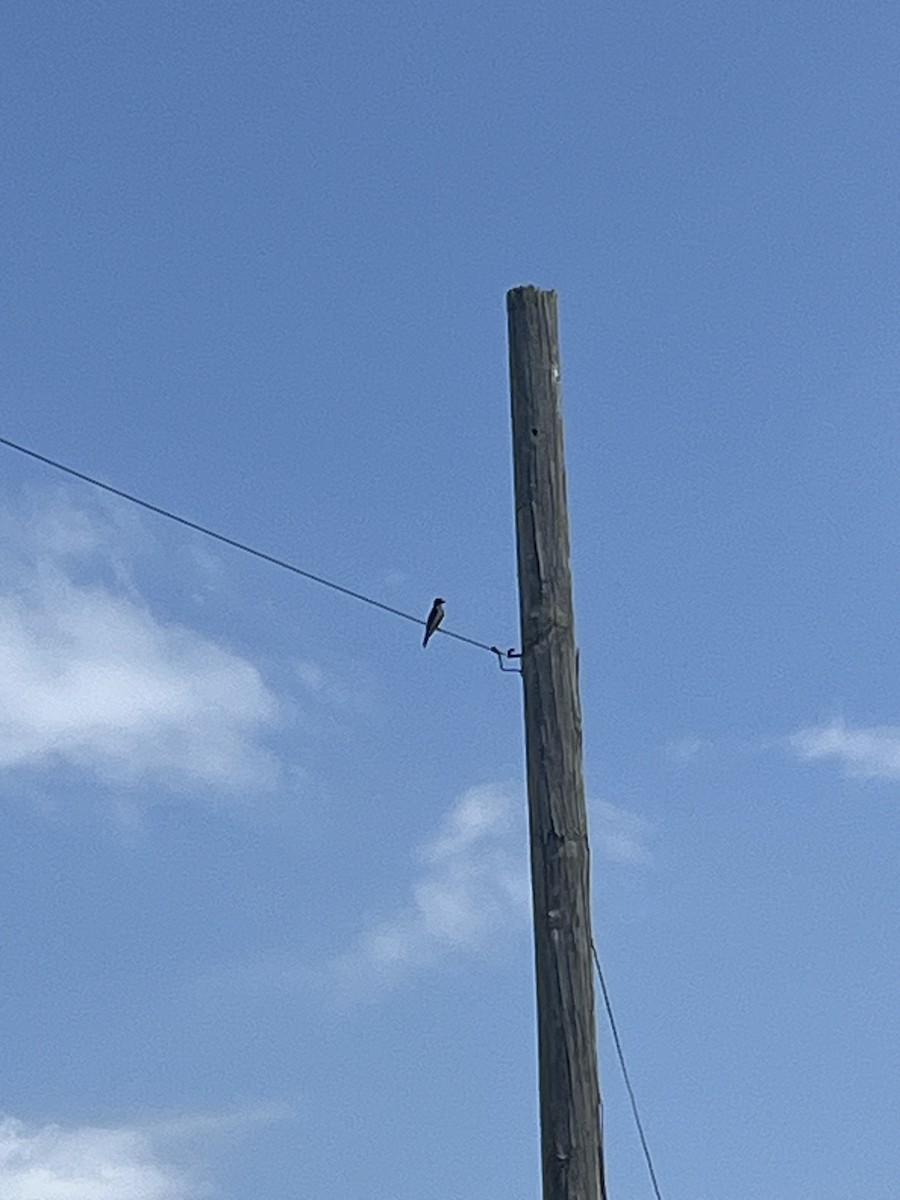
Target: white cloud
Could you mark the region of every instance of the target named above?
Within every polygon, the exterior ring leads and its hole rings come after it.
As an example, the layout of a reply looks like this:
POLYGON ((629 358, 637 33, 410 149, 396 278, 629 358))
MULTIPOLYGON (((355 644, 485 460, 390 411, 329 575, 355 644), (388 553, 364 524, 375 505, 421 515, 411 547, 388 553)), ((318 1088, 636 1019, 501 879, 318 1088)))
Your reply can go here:
MULTIPOLYGON (((370 925, 351 949, 332 962, 332 973, 342 990, 362 995, 393 984, 410 970, 428 965, 452 952, 478 950, 507 926, 525 924, 530 908, 530 885, 524 796, 517 787, 489 784, 469 788, 448 811, 436 836, 419 849, 416 856, 420 867, 409 902, 393 916, 370 925)), ((645 842, 650 826, 641 817, 603 801, 590 804, 593 845, 599 854, 612 861, 639 864, 651 861, 645 842)))
POLYGON ((703 752, 709 748, 709 743, 703 739, 689 735, 669 743, 666 749, 670 757, 680 764, 685 765, 693 761, 703 752))
POLYGON ((32 1125, 0 1113, 0 1200, 198 1200, 213 1193, 198 1168, 202 1147, 212 1139, 229 1146, 252 1127, 290 1118, 294 1113, 284 1105, 262 1104, 231 1112, 188 1114, 164 1118, 132 1126, 86 1126, 66 1127, 56 1124, 32 1125))
POLYGON ((635 813, 605 801, 593 801, 590 806, 591 839, 593 844, 606 859, 616 862, 636 864, 647 864, 653 860, 647 845, 652 829, 650 823, 635 813))
POLYGON ((104 534, 117 544, 118 530, 61 504, 18 522, 5 513, 0 525, 5 571, 0 587, 0 768, 72 766, 116 784, 161 783, 174 788, 254 789, 273 785, 278 768, 260 738, 279 716, 276 703, 254 665, 187 628, 158 619, 137 596, 118 555, 104 553, 104 534))
POLYGON ((480 947, 489 935, 508 923, 521 920, 527 912, 529 891, 526 854, 521 821, 516 821, 515 810, 521 799, 513 788, 490 784, 470 788, 459 798, 445 818, 437 835, 416 853, 421 869, 413 884, 411 901, 396 915, 374 924, 362 935, 356 945, 332 964, 336 979, 343 988, 353 993, 391 984, 411 968, 427 965, 448 952, 480 947))
POLYGON ((832 759, 842 765, 847 775, 864 778, 900 779, 900 726, 877 726, 865 728, 850 728, 841 721, 834 721, 826 725, 809 727, 798 731, 788 739, 789 746, 804 761, 832 759))
POLYGON ((335 668, 310 661, 296 661, 293 665, 294 671, 304 690, 315 698, 319 709, 347 716, 366 715, 371 712, 374 702, 374 691, 372 679, 367 678, 362 664, 346 662, 335 668))
POLYGON ((148 1134, 138 1129, 91 1127, 66 1129, 56 1125, 30 1126, 10 1117, 0 1118, 0 1200, 190 1200, 204 1194, 186 1173, 161 1157, 148 1134))

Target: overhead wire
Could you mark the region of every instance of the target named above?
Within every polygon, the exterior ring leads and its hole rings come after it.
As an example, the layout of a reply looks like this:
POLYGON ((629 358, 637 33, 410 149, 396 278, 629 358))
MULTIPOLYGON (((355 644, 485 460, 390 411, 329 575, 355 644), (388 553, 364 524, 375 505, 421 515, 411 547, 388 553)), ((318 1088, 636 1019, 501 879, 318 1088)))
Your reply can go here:
POLYGON ((609 993, 595 943, 592 938, 591 947, 604 1005, 621 1071, 629 1099, 630 1105, 654 1192, 657 1200, 662 1200, 661 1194, 653 1162, 626 1062, 618 1029, 613 1010, 609 993))
MULTIPOLYGON (((77 479, 219 542, 283 569, 321 586, 418 625, 425 626, 427 622, 418 617, 322 576, 168 510, 4 437, 0 436, 0 444, 77 479)), ((592 941, 591 946, 604 1004, 621 1070, 656 1198, 662 1200, 653 1163, 626 1063, 608 991, 596 947, 592 941)), ((502 651, 496 647, 440 626, 435 632, 496 655, 503 670, 503 659, 519 657, 514 650, 502 651)))
MULTIPOLYGON (((0 437, 0 444, 91 485, 217 541, 281 568, 326 588, 421 626, 427 625, 425 620, 302 568, 290 562, 223 534, 134 495, 4 437, 0 437)), ((441 626, 435 632, 502 657, 515 657, 507 652, 501 652, 495 647, 441 626)))

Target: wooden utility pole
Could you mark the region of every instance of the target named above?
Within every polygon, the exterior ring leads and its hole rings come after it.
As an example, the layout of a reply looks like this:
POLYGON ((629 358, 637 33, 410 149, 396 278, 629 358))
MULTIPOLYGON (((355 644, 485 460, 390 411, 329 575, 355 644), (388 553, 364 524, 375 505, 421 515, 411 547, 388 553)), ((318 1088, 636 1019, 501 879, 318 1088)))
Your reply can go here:
POLYGON ((523 684, 536 967, 543 1200, 606 1200, 594 1005, 589 854, 582 757, 582 730, 574 624, 560 382, 556 292, 521 286, 508 292, 507 299, 523 684))

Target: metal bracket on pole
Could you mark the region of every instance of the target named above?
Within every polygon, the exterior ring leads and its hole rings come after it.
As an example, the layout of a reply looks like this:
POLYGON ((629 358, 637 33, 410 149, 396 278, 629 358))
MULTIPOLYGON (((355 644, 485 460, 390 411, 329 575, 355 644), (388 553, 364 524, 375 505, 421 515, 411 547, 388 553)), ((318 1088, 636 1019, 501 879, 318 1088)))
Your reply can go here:
POLYGON ((522 655, 513 648, 503 651, 495 646, 489 647, 497 657, 500 670, 506 673, 516 673, 521 674, 521 668, 508 666, 504 666, 504 659, 521 659, 522 655))

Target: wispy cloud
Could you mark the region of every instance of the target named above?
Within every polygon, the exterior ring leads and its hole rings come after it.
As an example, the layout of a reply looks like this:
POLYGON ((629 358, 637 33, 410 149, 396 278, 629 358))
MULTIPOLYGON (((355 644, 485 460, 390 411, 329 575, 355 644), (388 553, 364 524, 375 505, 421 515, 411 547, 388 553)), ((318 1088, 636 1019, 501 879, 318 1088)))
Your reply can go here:
POLYGON ((653 860, 648 844, 653 831, 651 824, 637 814, 606 801, 593 801, 590 806, 591 841, 602 856, 611 861, 635 864, 648 864, 653 860))
POLYGON ((419 849, 416 856, 419 866, 409 903, 393 916, 376 923, 363 933, 356 945, 332 963, 333 976, 343 991, 362 994, 379 987, 390 986, 412 968, 423 966, 450 952, 480 947, 496 929, 525 917, 528 903, 528 883, 525 851, 514 813, 515 795, 512 788, 489 784, 468 789, 451 808, 436 836, 419 849))
POLYGON ((253 664, 186 627, 161 619, 146 606, 128 579, 120 557, 104 552, 104 537, 115 544, 117 531, 100 518, 59 505, 20 520, 6 511, 0 523, 5 570, 0 586, 0 768, 71 766, 116 784, 161 783, 172 788, 259 789, 274 784, 278 768, 261 739, 278 717, 277 703, 253 664))
MULTIPOLYGON (((466 790, 446 814, 436 835, 416 852, 418 871, 412 883, 410 900, 396 914, 370 925, 353 947, 331 963, 332 977, 349 995, 369 995, 394 984, 413 969, 424 967, 451 953, 478 950, 509 926, 524 926, 529 912, 530 888, 524 799, 518 786, 486 784, 466 790)), ((609 860, 641 865, 651 860, 646 844, 651 827, 642 817, 604 801, 590 804, 592 838, 596 852, 609 860)))
POLYGON ((366 676, 362 664, 345 662, 337 668, 306 660, 294 662, 294 671, 304 691, 314 698, 320 709, 350 717, 369 714, 374 704, 374 690, 372 680, 366 676))
POLYGON ((261 1124, 266 1125, 291 1117, 291 1110, 284 1106, 267 1104, 219 1114, 190 1114, 153 1120, 142 1124, 116 1126, 31 1124, 0 1113, 0 1200, 195 1200, 215 1194, 200 1166, 211 1139, 232 1139, 261 1124))
POLYGON ((191 1200, 207 1193, 183 1170, 162 1156, 147 1133, 135 1128, 35 1126, 8 1117, 0 1119, 0 1196, 5 1200, 191 1200))
POLYGON ((791 749, 804 761, 831 759, 841 765, 847 775, 862 778, 900 779, 900 726, 880 726, 851 728, 842 721, 833 721, 828 724, 801 729, 787 739, 791 749))
POLYGON ((681 765, 685 765, 693 761, 711 746, 709 742, 696 736, 689 735, 670 742, 666 747, 668 756, 681 765))

